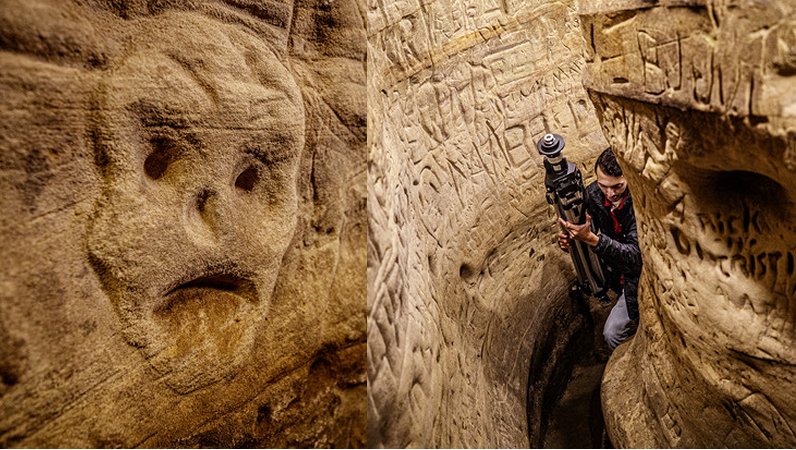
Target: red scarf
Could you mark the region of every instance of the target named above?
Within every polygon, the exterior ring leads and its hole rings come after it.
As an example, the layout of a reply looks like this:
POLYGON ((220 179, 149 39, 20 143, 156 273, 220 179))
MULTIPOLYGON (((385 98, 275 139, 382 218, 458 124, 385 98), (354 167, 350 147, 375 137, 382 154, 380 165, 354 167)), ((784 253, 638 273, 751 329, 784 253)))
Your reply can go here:
MULTIPOLYGON (((612 207, 612 203, 606 197, 604 201, 604 206, 608 207, 610 216, 613 222, 614 230, 616 234, 621 233, 622 229, 621 225, 615 215, 615 211, 620 209, 624 206, 628 191, 626 191, 619 204, 616 208, 612 207)), ((624 287, 624 275, 620 275, 620 286, 624 287)))
POLYGON ((612 203, 605 196, 604 206, 609 208, 610 216, 613 222, 614 232, 617 234, 621 233, 622 229, 620 223, 615 215, 615 211, 621 209, 624 205, 627 198, 627 189, 625 193, 621 199, 619 205, 615 208, 612 207, 612 203))

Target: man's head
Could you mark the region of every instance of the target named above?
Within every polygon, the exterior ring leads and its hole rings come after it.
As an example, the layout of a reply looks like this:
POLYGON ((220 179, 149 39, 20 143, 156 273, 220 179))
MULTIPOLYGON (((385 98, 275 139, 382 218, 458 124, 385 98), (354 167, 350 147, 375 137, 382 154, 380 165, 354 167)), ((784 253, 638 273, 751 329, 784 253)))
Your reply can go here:
POLYGON ((617 202, 623 197, 627 190, 627 183, 620 167, 617 162, 615 157, 610 148, 606 148, 598 158, 595 164, 595 170, 598 186, 609 201, 613 202, 617 202))

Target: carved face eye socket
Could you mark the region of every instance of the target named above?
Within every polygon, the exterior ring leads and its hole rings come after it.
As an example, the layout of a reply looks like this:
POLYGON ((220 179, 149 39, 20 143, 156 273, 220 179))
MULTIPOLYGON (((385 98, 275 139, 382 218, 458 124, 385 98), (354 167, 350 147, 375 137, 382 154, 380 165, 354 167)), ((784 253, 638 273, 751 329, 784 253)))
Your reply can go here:
POLYGON ((144 163, 144 171, 149 178, 156 180, 163 176, 172 162, 176 159, 177 153, 176 147, 170 139, 163 137, 154 137, 149 140, 153 151, 149 154, 144 163))
POLYGON ((252 165, 247 168, 241 173, 240 173, 236 179, 235 184, 236 187, 244 191, 248 192, 252 191, 259 178, 259 173, 258 168, 252 165))

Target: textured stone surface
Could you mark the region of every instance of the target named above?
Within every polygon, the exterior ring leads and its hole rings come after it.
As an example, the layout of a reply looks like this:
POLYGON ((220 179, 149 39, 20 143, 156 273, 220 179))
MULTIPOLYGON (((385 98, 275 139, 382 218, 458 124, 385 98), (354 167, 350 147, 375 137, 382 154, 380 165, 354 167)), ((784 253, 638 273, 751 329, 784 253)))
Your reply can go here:
POLYGON ((5 446, 358 446, 365 440, 365 175, 365 6, 354 1, 317 2, 181 1, 8 1, 0 9, 0 226, 0 398, 0 442, 5 446))
POLYGON ((645 269, 641 285, 641 325, 637 338, 614 353, 604 375, 602 396, 608 431, 615 445, 626 447, 793 447, 796 443, 796 240, 796 48, 796 9, 792 2, 708 1, 615 2, 586 0, 579 6, 588 55, 584 81, 596 106, 606 136, 617 151, 635 195, 645 269))
POLYGON ((512 447, 542 444, 545 414, 555 394, 549 387, 566 379, 567 360, 585 324, 566 295, 574 274, 570 260, 555 246, 556 224, 553 211, 544 201, 544 169, 533 144, 547 131, 558 131, 568 139, 567 155, 590 177, 595 156, 607 145, 581 83, 584 54, 574 2, 439 1, 375 1, 368 4, 369 37, 368 100, 369 161, 368 336, 368 443, 373 446, 512 447))

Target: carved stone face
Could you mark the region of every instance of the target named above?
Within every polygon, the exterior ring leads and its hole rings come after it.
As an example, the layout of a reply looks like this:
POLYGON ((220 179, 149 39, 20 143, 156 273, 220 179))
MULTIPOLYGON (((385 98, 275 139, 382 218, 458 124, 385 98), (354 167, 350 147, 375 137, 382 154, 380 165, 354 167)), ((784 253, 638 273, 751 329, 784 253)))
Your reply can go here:
MULTIPOLYGON (((110 76, 99 95, 99 113, 94 136, 97 160, 104 178, 103 195, 96 205, 88 236, 88 253, 93 266, 117 312, 128 343, 140 349, 158 375, 178 392, 189 392, 235 374, 248 355, 258 327, 266 320, 270 300, 282 259, 296 228, 298 163, 304 142, 304 114, 301 96, 289 72, 271 52, 242 33, 225 38, 202 39, 201 26, 190 21, 188 26, 148 42, 159 42, 158 48, 132 48, 126 58, 111 69, 110 76)), ((159 33, 154 22, 152 34, 159 33)))

